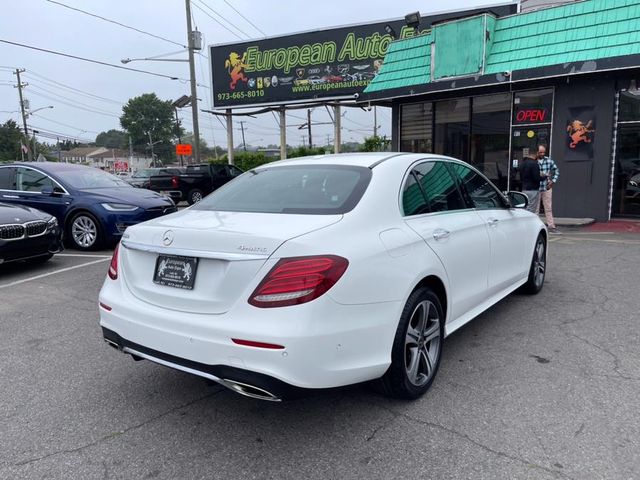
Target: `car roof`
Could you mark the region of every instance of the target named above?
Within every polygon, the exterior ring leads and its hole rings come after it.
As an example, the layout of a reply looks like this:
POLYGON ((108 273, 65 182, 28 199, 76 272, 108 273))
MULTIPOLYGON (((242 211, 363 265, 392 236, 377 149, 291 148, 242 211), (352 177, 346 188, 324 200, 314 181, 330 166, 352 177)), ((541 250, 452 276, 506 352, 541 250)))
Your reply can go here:
POLYGON ((376 165, 396 157, 401 157, 410 161, 412 156, 416 159, 425 159, 431 157, 442 158, 439 156, 435 156, 431 154, 421 154, 393 152, 360 152, 356 153, 348 153, 321 155, 299 157, 277 161, 268 164, 263 166, 285 166, 302 165, 323 164, 358 166, 372 168, 376 165))
POLYGON ((40 169, 46 172, 54 172, 74 170, 85 168, 94 168, 92 167, 88 167, 83 165, 66 163, 56 162, 15 162, 7 166, 22 166, 35 168, 40 169))

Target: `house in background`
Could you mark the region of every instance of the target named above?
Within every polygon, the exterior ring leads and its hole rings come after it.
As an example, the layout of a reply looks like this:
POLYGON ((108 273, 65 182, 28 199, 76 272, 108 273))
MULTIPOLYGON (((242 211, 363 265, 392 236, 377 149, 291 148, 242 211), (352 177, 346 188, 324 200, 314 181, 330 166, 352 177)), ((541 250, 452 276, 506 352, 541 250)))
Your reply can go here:
POLYGON ((128 151, 117 149, 110 149, 103 147, 78 147, 66 152, 61 152, 61 161, 67 163, 80 163, 102 169, 112 171, 136 171, 140 169, 147 168, 151 165, 152 161, 151 157, 141 156, 135 154, 130 157, 128 151))
POLYGON ((64 151, 60 152, 60 157, 62 162, 67 163, 85 163, 88 161, 87 157, 92 154, 99 154, 108 150, 104 147, 98 147, 95 146, 91 147, 78 147, 68 151, 64 151))

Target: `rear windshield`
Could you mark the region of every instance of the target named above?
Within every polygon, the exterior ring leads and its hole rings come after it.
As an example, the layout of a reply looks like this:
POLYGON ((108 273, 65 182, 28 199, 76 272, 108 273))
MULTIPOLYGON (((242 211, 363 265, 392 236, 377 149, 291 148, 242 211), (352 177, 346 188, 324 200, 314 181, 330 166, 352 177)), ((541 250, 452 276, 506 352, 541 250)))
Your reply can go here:
POLYGON ((358 203, 369 183, 372 174, 368 168, 351 166, 319 165, 300 165, 275 167, 252 170, 236 178, 204 199, 192 208, 199 210, 228 211, 265 213, 328 214, 341 214, 352 210, 358 203))

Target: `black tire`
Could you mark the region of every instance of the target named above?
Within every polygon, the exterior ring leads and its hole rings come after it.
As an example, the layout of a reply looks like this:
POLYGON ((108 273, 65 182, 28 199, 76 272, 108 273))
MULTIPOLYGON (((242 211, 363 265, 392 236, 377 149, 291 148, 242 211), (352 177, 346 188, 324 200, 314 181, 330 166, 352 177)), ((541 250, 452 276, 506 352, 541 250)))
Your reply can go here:
POLYGON ((533 295, 539 293, 543 287, 546 274, 546 265, 547 251, 546 247, 547 243, 544 236, 541 232, 536 240, 527 282, 521 287, 521 291, 524 293, 533 295))
POLYGON ((193 189, 191 190, 190 190, 187 197, 187 201, 189 205, 192 205, 201 201, 204 196, 203 192, 201 190, 197 189, 193 189))
POLYGON ((445 320, 442 307, 439 298, 428 288, 424 287, 418 289, 411 294, 403 310, 393 343, 390 367, 379 382, 384 394, 391 397, 405 399, 417 399, 428 391, 437 373, 442 354, 444 335, 444 324, 445 320), (426 314, 427 322, 421 326, 417 321, 426 314), (413 365, 415 369, 415 374, 411 373, 413 365), (408 331, 411 325, 412 332, 408 331), (426 372, 421 372, 421 368, 426 372))
POLYGON ((66 241, 74 248, 85 251, 95 250, 100 248, 104 242, 102 227, 98 220, 90 213, 82 210, 81 212, 75 213, 67 224, 66 233, 66 241), (82 226, 86 226, 86 236, 82 237, 82 226))
POLYGON ((32 258, 26 260, 26 263, 31 264, 41 264, 45 263, 50 260, 53 256, 53 254, 46 254, 48 255, 44 255, 32 258))

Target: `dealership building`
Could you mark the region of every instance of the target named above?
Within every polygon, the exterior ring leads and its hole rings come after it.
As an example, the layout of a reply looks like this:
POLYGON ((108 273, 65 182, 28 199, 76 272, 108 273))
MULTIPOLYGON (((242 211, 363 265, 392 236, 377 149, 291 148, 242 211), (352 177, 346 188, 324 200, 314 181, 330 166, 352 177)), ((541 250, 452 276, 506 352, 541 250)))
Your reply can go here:
POLYGON ((613 217, 640 217, 640 3, 635 0, 585 0, 500 16, 492 9, 434 23, 419 35, 390 42, 380 69, 357 101, 392 107, 392 144, 394 150, 443 154, 462 159, 476 166, 504 190, 519 188, 518 168, 524 157, 533 156, 538 145, 542 143, 559 166, 560 178, 554 189, 554 214, 561 217, 588 218, 605 221, 613 217))

